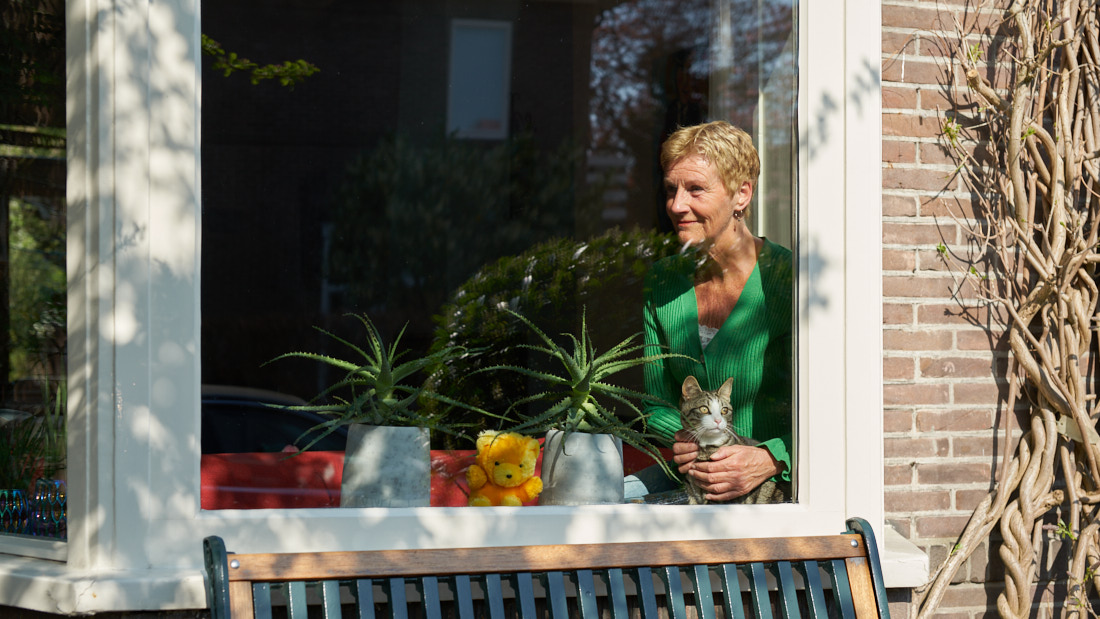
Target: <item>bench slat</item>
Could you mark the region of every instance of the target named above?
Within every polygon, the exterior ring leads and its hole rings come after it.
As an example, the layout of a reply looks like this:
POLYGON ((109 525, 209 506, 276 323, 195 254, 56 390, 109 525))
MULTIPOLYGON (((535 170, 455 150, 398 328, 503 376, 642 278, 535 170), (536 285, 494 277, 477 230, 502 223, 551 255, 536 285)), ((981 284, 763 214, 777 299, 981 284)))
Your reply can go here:
POLYGON ((835 603, 837 604, 842 619, 855 619, 855 613, 852 596, 848 579, 845 561, 841 560, 833 560, 828 563, 828 572, 831 578, 832 587, 835 603))
POLYGON ((738 571, 736 566, 727 564, 720 567, 719 574, 723 591, 723 607, 725 611, 725 617, 735 619, 745 619, 741 585, 738 571))
POLYGON ((439 578, 432 576, 426 576, 415 581, 422 600, 421 605, 426 619, 442 619, 442 610, 440 596, 440 587, 439 578))
POLYGON ((618 568, 612 568, 606 571, 608 593, 609 591, 611 619, 628 619, 629 615, 629 611, 627 599, 625 575, 622 569, 618 568))
POLYGON ((643 619, 659 619, 659 614, 655 588, 653 582, 653 575, 651 569, 645 566, 636 568, 633 572, 643 619))
POLYGON ((547 603, 552 617, 556 619, 568 619, 568 609, 566 605, 566 592, 564 580, 564 574, 560 571, 552 571, 545 574, 545 581, 544 585, 547 590, 547 603))
POLYGON ((489 610, 489 615, 491 619, 504 619, 505 615, 503 604, 504 599, 501 576, 498 574, 485 574, 485 602, 489 610))
POLYGON ((599 619, 599 613, 597 605, 594 576, 592 570, 578 570, 576 573, 577 599, 582 619, 599 619))
POLYGON ((836 536, 678 542, 674 544, 645 542, 590 545, 556 545, 535 547, 508 547, 465 549, 423 549, 392 551, 339 551, 303 554, 284 553, 235 555, 240 567, 228 569, 229 580, 278 580, 288 572, 303 580, 346 579, 369 573, 375 577, 398 576, 440 575, 460 573, 508 573, 531 571, 622 568, 704 564, 749 563, 754 561, 846 558, 864 555, 861 538, 855 534, 836 536), (851 546, 851 539, 859 543, 851 546))
POLYGON ((330 580, 321 582, 321 595, 323 614, 323 619, 340 619, 342 615, 341 610, 340 587, 339 581, 330 580))
POLYGON ((782 616, 792 618, 801 618, 797 597, 797 591, 791 563, 787 561, 780 561, 772 564, 772 569, 777 581, 780 609, 782 616))
MULTIPOLYGON (((270 585, 266 583, 259 583, 254 586, 251 586, 247 596, 248 604, 248 608, 244 612, 249 613, 253 613, 257 619, 271 619, 272 613, 272 608, 270 592, 270 585)), ((234 617, 238 616, 239 609, 235 608, 233 612, 234 617)))
POLYGON ((526 572, 515 574, 513 586, 515 587, 520 615, 520 619, 536 619, 537 615, 537 609, 534 588, 534 580, 531 573, 526 572))
POLYGON ((472 597, 472 578, 468 575, 462 574, 454 577, 455 587, 454 596, 460 619, 475 619, 472 597))
POLYGON ((408 605, 406 593, 406 583, 404 578, 389 578, 386 582, 386 590, 389 601, 388 605, 391 619, 407 619, 408 615, 408 605))
POLYGON ((664 567, 659 573, 662 581, 665 586, 665 590, 667 607, 670 619, 687 619, 687 613, 680 571, 675 567, 664 567))
POLYGON ((828 617, 827 605, 821 576, 819 562, 812 560, 808 560, 797 563, 798 570, 804 580, 808 608, 811 617, 824 619, 828 617))
POLYGON ((750 593, 754 616, 763 619, 772 619, 771 606, 765 566, 761 563, 753 563, 749 565, 750 579, 750 593))
POLYGON ((694 566, 690 574, 694 590, 695 605, 698 616, 702 619, 714 619, 715 613, 715 605, 713 591, 711 583, 710 572, 707 566, 694 566))
POLYGON ((356 600, 359 619, 375 619, 374 605, 373 584, 372 580, 364 578, 355 580, 353 588, 353 594, 356 600))

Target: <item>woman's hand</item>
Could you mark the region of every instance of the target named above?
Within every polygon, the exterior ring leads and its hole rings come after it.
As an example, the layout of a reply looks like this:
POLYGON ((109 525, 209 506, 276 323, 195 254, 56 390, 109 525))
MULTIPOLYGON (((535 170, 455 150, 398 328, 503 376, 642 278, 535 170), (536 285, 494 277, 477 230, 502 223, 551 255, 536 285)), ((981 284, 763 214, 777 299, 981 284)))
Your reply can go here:
POLYGON ((768 450, 760 447, 738 446, 725 446, 718 449, 707 462, 696 462, 698 446, 689 435, 681 431, 674 436, 673 458, 681 474, 692 476, 705 493, 705 498, 710 501, 723 502, 745 495, 770 478, 781 472, 780 465, 768 450))

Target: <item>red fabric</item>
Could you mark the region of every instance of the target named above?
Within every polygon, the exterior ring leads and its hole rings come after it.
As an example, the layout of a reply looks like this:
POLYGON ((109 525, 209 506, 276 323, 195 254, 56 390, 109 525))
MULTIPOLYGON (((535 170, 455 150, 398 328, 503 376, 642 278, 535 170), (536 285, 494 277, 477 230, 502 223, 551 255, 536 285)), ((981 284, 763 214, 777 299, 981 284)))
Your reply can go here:
MULTIPOLYGON (((201 456, 201 507, 208 510, 237 509, 339 507, 344 452, 307 452, 290 457, 281 453, 209 454, 201 456)), ((465 471, 474 460, 474 450, 439 451, 432 451, 431 506, 466 506, 468 493, 465 471)), ((628 474, 652 463, 648 456, 628 447, 624 447, 624 472, 628 474)), ((535 470, 541 471, 541 454, 535 470)))

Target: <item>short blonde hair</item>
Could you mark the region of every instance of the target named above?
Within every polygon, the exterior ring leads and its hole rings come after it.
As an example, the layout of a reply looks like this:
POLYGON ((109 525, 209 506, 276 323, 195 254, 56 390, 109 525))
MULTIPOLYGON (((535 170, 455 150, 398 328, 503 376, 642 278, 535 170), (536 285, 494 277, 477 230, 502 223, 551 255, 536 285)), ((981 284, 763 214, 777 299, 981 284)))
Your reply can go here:
POLYGON ((742 183, 748 180, 755 190, 760 170, 759 157, 750 137, 746 132, 725 121, 715 121, 702 124, 679 128, 666 139, 661 148, 660 163, 663 171, 667 172, 671 166, 688 156, 699 155, 715 166, 727 191, 732 195, 738 192, 742 183))

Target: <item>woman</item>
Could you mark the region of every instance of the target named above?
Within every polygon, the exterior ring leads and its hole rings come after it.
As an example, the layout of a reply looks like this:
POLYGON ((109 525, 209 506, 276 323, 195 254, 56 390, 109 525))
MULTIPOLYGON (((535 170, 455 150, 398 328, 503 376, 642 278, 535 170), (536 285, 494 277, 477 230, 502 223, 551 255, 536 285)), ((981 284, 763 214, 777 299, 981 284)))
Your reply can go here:
POLYGON ((747 133, 721 121, 678 129, 662 146, 661 163, 665 178, 666 210, 686 251, 681 255, 656 262, 647 278, 644 317, 647 352, 670 351, 694 359, 672 358, 645 367, 646 392, 664 402, 677 403, 684 378, 694 374, 704 389, 713 390, 733 376, 733 428, 738 434, 756 439, 760 446, 724 446, 706 462, 696 462, 697 445, 680 427, 679 409, 655 404, 648 407, 650 429, 673 441, 674 461, 681 474, 694 476, 705 491, 708 501, 725 502, 745 494, 767 480, 789 481, 791 468, 791 251, 752 234, 744 222, 759 173, 759 158, 747 133))

